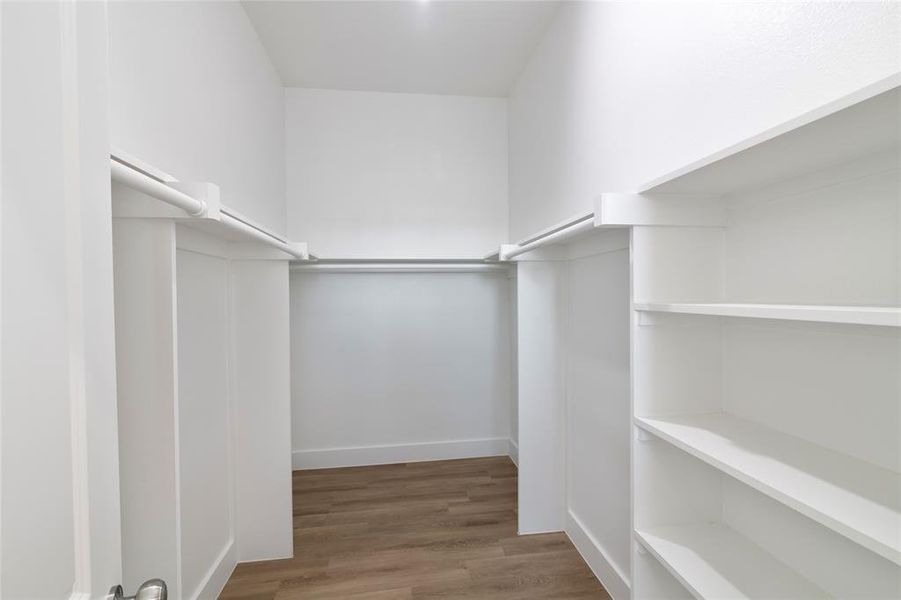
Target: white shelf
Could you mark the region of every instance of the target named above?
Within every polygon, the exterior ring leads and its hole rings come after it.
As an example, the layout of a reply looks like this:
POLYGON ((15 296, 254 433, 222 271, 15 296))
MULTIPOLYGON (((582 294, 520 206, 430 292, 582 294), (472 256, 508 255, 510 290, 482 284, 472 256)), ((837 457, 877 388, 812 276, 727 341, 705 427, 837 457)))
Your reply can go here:
POLYGON ((710 413, 676 417, 634 418, 638 426, 818 522, 901 566, 901 474, 854 458, 724 413, 710 413))
POLYGON ((889 307, 839 306, 769 304, 715 303, 670 303, 651 302, 633 304, 636 311, 752 318, 807 321, 897 327, 901 327, 901 308, 889 307))
POLYGON ((696 598, 713 600, 747 598, 766 599, 781 598, 799 600, 829 597, 826 593, 747 539, 723 524, 702 524, 659 527, 635 531, 639 542, 667 568, 696 598))
POLYGON ((657 194, 705 194, 724 195, 763 187, 791 177, 826 169, 859 157, 884 151, 897 150, 899 143, 899 86, 901 82, 901 73, 868 86, 691 163, 649 182, 640 188, 639 192, 657 194))

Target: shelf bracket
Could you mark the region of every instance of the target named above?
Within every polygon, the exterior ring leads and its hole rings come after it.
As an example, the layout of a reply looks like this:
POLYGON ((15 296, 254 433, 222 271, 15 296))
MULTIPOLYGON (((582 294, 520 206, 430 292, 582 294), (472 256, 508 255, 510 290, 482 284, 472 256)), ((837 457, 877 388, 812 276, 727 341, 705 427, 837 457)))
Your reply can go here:
POLYGON ((726 227, 726 211, 725 204, 719 196, 705 195, 658 194, 654 195, 631 193, 603 193, 595 200, 595 227, 651 226, 716 227, 726 227))
POLYGON ((647 442, 653 440, 654 436, 642 428, 636 426, 636 440, 642 442, 647 442))

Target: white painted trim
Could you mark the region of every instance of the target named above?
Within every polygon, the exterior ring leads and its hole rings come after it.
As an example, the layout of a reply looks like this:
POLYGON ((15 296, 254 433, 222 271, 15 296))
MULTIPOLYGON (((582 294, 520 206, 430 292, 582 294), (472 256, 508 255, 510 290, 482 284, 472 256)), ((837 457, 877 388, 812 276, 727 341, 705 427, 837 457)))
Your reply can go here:
POLYGON ((637 302, 632 305, 634 310, 639 312, 666 313, 783 320, 891 327, 901 327, 901 308, 882 306, 843 306, 809 305, 724 303, 644 302, 637 302))
POLYGON ((332 468, 388 464, 496 456, 508 456, 510 439, 506 438, 489 438, 485 439, 464 440, 358 447, 300 450, 294 450, 292 457, 292 469, 297 470, 332 468))
POLYGON ((208 233, 183 225, 180 222, 176 222, 176 246, 177 250, 188 251, 211 257, 227 259, 229 256, 229 243, 208 233))
POLYGON ((213 563, 204 578, 190 597, 193 600, 202 600, 218 598, 220 594, 232 573, 237 563, 236 556, 236 551, 234 540, 230 539, 224 547, 217 558, 213 563))
POLYGON ((521 537, 538 535, 542 535, 560 533, 566 533, 561 529, 556 529, 553 528, 549 529, 539 529, 527 531, 518 530, 517 535, 521 537))
MULTIPOLYGON (((2 168, 0 168, 0 250, 3 248, 2 240, 3 222, 3 204, 2 200, 3 180, 2 168)), ((2 317, 3 313, 2 290, 0 290, 0 332, 3 332, 3 321, 2 317)), ((2 488, 2 474, 0 474, 0 515, 3 515, 2 488)), ((2 118, 2 100, 3 96, 2 91, 2 77, 0 77, 0 118, 2 118)), ((0 368, 0 406, 2 406, 3 398, 2 387, 2 368, 0 368)), ((0 282, 3 282, 3 271, 2 260, 0 260, 0 282)), ((5 564, 3 560, 3 555, 2 544, 0 544, 0 564, 5 564)), ((2 32, 2 18, 3 10, 0 6, 0 32, 2 32)), ((2 158, 2 143, 0 143, 0 167, 4 164, 2 158)), ((4 363, 2 357, 2 344, 0 344, 0 367, 4 363)), ((2 54, 2 43, 0 43, 0 65, 3 65, 2 54)), ((2 456, 2 443, 0 443, 0 465, 3 465, 2 456)), ((0 524, 0 539, 2 539, 3 529, 2 524, 0 524)), ((2 574, 0 574, 0 589, 3 589, 2 580, 2 574)), ((0 416, 0 432, 2 432, 2 416, 0 416)))
POLYGON ((629 249, 629 228, 597 228, 595 234, 574 241, 567 245, 567 261, 573 261, 595 257, 600 255, 629 249))
MULTIPOLYGON (((295 260, 294 258, 283 251, 274 247, 252 242, 230 242, 228 251, 230 260, 241 260, 256 261, 265 260, 286 261, 295 260)), ((305 245, 306 247, 306 243, 297 243, 305 245)))
POLYGON ((249 564, 272 561, 277 560, 282 560, 291 559, 295 557, 292 550, 292 553, 285 555, 280 554, 276 554, 269 556, 262 556, 254 558, 244 559, 238 560, 237 564, 249 564))
POLYGON ((664 194, 654 195, 619 193, 602 193, 595 201, 595 226, 619 228, 633 226, 680 226, 703 227, 725 227, 727 223, 726 206, 721 197, 679 194, 664 194))
POLYGON ((631 596, 631 588, 629 576, 624 573, 623 569, 611 558, 600 543, 590 532, 572 510, 567 510, 565 532, 594 574, 614 600, 628 600, 631 596))
POLYGON ((59 19, 60 44, 64 49, 61 60, 63 111, 63 123, 62 144, 66 160, 63 168, 64 188, 64 219, 66 242, 65 264, 67 300, 67 329, 64 333, 67 339, 69 356, 68 375, 70 412, 71 458, 73 524, 74 594, 90 594, 92 590, 90 499, 90 485, 88 467, 88 400, 86 396, 86 378, 85 344, 87 333, 85 329, 84 283, 85 275, 82 211, 84 188, 79 160, 68 160, 78 156, 80 151, 78 101, 79 97, 77 27, 76 7, 74 3, 65 3, 60 6, 59 19))
POLYGON ((519 464, 519 448, 517 442, 512 439, 508 439, 508 455, 512 461, 518 468, 519 464))
POLYGON ((509 262, 515 263, 532 262, 564 262, 569 260, 568 254, 569 244, 564 241, 560 243, 537 248, 516 257, 509 262))

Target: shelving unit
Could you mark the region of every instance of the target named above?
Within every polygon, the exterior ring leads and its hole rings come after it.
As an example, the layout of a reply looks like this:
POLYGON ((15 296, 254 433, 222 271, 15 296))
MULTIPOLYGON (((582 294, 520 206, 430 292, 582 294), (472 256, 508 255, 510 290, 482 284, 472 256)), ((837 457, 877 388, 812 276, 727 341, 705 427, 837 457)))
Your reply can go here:
POLYGON ((646 194, 697 194, 723 196, 758 189, 808 173, 849 162, 859 157, 897 148, 898 142, 897 122, 899 109, 901 77, 897 75, 874 83, 790 120, 670 172, 641 186, 640 192, 646 194))
POLYGON ((677 597, 684 591, 698 598, 774 598, 845 597, 880 599, 901 596, 901 283, 901 74, 874 84, 651 181, 634 194, 603 194, 599 202, 602 222, 632 227, 633 529, 632 598, 677 597))
POLYGON ((636 531, 636 538, 667 570, 699 600, 758 598, 788 598, 799 600, 831 597, 822 590, 746 538, 725 525, 713 524, 662 527, 636 531))
POLYGON ((638 426, 739 480, 900 565, 901 555, 901 474, 839 453, 724 413, 708 413, 681 417, 635 418, 638 426))
POLYGON ((699 303, 655 303, 634 303, 634 310, 641 312, 651 312, 765 319, 787 320, 894 327, 901 327, 901 308, 889 307, 792 305, 784 304, 699 303))

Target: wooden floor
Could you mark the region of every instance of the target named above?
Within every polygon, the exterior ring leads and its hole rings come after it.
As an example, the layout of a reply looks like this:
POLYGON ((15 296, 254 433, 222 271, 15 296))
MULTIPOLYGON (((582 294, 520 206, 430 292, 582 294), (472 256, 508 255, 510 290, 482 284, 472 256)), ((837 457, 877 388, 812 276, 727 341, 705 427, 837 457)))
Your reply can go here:
POLYGON ((357 600, 446 599, 605 599, 609 598, 564 534, 516 536, 516 468, 507 457, 408 464, 294 472, 294 559, 238 565, 220 597, 230 599, 279 600, 320 598, 357 600))

